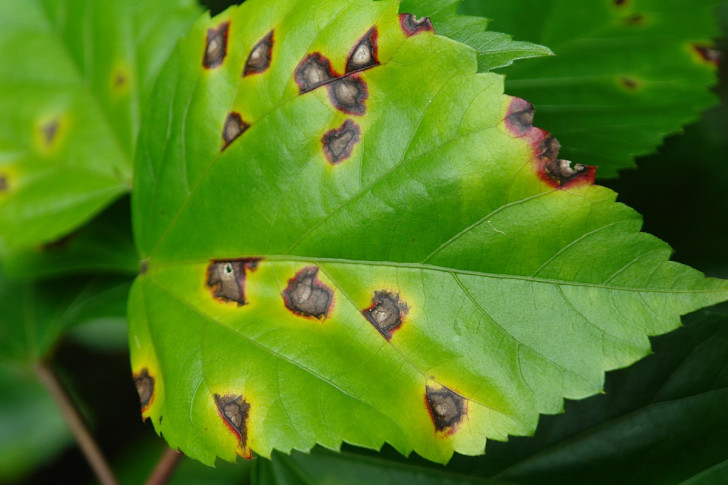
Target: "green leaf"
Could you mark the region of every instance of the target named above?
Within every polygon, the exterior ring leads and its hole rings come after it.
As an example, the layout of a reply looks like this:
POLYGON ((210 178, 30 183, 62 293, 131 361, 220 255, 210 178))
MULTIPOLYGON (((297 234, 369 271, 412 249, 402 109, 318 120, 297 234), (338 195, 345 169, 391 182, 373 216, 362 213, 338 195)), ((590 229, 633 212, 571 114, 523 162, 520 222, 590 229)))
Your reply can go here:
POLYGON ((130 207, 128 198, 123 198, 112 205, 84 226, 56 241, 33 247, 24 246, 12 247, 0 252, 3 272, 10 277, 25 280, 54 277, 70 274, 91 273, 119 274, 132 276, 137 274, 139 264, 131 233, 130 207))
POLYGON ((432 33, 426 20, 397 15, 399 1, 268 3, 252 0, 213 19, 201 18, 162 72, 142 133, 136 166, 133 219, 136 242, 146 269, 133 285, 129 304, 131 360, 144 413, 172 446, 205 463, 274 451, 308 450, 317 443, 336 451, 345 442, 378 450, 386 441, 405 455, 413 451, 431 460, 446 462, 453 453, 481 454, 487 440, 534 433, 539 414, 561 412, 564 398, 578 399, 600 392, 605 371, 629 365, 650 352, 648 336, 667 332, 680 325, 679 315, 728 298, 728 285, 668 260, 670 247, 640 231, 641 217, 615 201, 614 192, 592 184, 593 170, 557 159, 558 143, 534 126, 527 102, 503 95, 502 76, 478 72, 475 49, 432 33), (365 69, 308 90, 330 74, 325 61, 339 74, 357 60, 365 69))
POLYGON ((71 435, 53 401, 38 382, 31 377, 0 363, 0 430, 0 480, 4 483, 17 483, 34 468, 62 450, 71 440, 71 435))
POLYGON ((464 12, 493 18, 495 27, 522 39, 547 45, 556 53, 556 57, 519 63, 507 70, 506 92, 528 99, 534 104, 541 125, 560 139, 564 157, 599 167, 597 174, 601 177, 615 177, 618 170, 634 166, 634 158, 654 151, 666 135, 679 131, 682 126, 697 119, 703 110, 716 103, 716 98, 707 88, 716 82, 715 62, 702 57, 715 55, 711 39, 718 35, 714 0, 700 0, 687 4, 680 0, 601 0, 588 2, 577 0, 528 0, 492 1, 466 0, 464 12))
POLYGON ((471 46, 478 52, 478 71, 485 72, 511 65, 515 60, 553 55, 552 51, 547 47, 528 42, 514 41, 510 35, 486 30, 489 23, 487 19, 477 16, 467 16, 456 13, 463 0, 403 0, 399 11, 412 13, 420 17, 430 17, 437 33, 471 46))
POLYGON ((122 318, 125 313, 125 300, 129 290, 129 282, 126 278, 113 277, 82 277, 46 280, 41 282, 12 280, 0 274, 0 362, 9 362, 17 365, 30 366, 49 355, 62 335, 71 327, 105 318, 122 318))
POLYGON ((10 246, 30 245, 51 241, 78 227, 130 188, 132 163, 141 107, 159 70, 180 36, 200 12, 192 0, 92 0, 83 2, 72 0, 4 0, 0 6, 0 57, 4 60, 0 69, 0 237, 10 246))

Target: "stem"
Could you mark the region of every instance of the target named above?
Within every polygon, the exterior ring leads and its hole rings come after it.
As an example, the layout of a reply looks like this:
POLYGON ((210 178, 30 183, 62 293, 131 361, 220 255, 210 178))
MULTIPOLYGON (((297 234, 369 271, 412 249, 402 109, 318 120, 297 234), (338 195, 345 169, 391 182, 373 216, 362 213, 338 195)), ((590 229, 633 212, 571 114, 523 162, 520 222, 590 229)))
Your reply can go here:
POLYGON ((168 447, 145 483, 145 485, 165 485, 171 477, 175 470, 177 465, 183 456, 183 454, 168 447))
POLYGON ((40 362, 35 367, 35 372, 38 378, 55 401, 86 459, 90 465, 101 485, 117 485, 118 482, 90 432, 70 397, 47 363, 40 362))

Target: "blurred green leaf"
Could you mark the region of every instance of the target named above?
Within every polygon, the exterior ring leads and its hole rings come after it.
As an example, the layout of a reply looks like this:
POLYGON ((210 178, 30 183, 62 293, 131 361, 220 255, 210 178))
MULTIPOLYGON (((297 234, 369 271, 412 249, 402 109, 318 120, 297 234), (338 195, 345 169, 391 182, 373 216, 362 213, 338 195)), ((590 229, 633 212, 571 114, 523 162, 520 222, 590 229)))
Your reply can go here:
POLYGON ((0 252, 3 272, 10 277, 22 280, 28 280, 83 273, 96 273, 133 275, 139 272, 139 259, 135 249, 131 232, 130 208, 128 198, 124 197, 109 207, 87 224, 58 240, 42 245, 13 247, 0 252))
POLYGON ((57 453, 73 440, 55 404, 46 392, 30 373, 21 372, 0 362, 0 483, 11 483, 21 479, 36 466, 43 463, 57 453))
POLYGON ((130 188, 132 163, 141 110, 158 71, 179 38, 200 12, 194 0, 87 0, 3 0, 0 4, 0 112, 0 238, 9 246, 33 245, 57 239, 82 224, 130 188))
POLYGON ((493 27, 519 38, 548 46, 556 53, 555 57, 520 62, 506 70, 506 92, 527 99, 535 106, 539 124, 557 137, 562 145, 562 157, 581 163, 598 166, 597 176, 614 177, 619 169, 633 166, 634 157, 653 152, 667 134, 678 132, 682 126, 696 119, 703 110, 716 103, 716 98, 707 88, 716 82, 714 62, 703 59, 698 48, 707 56, 717 55, 710 48, 718 32, 715 10, 718 0, 592 0, 518 0, 500 1, 466 0, 463 11, 493 18, 493 27))
POLYGON ((99 277, 88 278, 82 277, 55 279, 35 282, 12 280, 0 274, 0 362, 6 361, 30 367, 48 355, 64 333, 71 327, 99 319, 112 318, 123 318, 126 312, 126 300, 129 289, 129 280, 125 278, 99 277))

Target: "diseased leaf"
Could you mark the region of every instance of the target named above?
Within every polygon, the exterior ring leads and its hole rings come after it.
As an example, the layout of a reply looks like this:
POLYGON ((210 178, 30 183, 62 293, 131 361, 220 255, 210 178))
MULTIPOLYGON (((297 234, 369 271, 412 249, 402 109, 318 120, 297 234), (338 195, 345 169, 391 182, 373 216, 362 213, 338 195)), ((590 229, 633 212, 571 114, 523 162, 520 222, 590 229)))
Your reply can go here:
POLYGON ((132 161, 139 122, 139 111, 161 66, 181 35, 200 12, 192 0, 95 0, 82 2, 73 0, 3 0, 0 5, 0 131, 0 237, 9 246, 31 245, 53 241, 79 226, 130 188, 132 161))
POLYGON ((193 28, 161 75, 142 133, 132 202, 135 239, 146 269, 133 285, 129 308, 131 360, 144 415, 172 446, 203 462, 296 449, 305 451, 317 444, 337 450, 343 441, 377 450, 385 441, 404 454, 414 451, 431 460, 446 462, 453 453, 481 454, 487 440, 533 433, 540 413, 559 413, 564 398, 579 399, 601 391, 605 371, 629 365, 650 352, 648 337, 676 329, 681 314, 728 298, 728 285, 668 260, 670 248, 640 231, 640 215, 615 201, 613 191, 593 185, 594 169, 560 160, 556 140, 532 125, 533 112, 526 101, 504 96, 501 76, 477 73, 477 53, 473 48, 434 34, 429 20, 398 12, 399 1, 249 2, 211 19, 204 17, 193 28))
POLYGON ((437 33, 471 46, 478 52, 478 70, 483 73, 494 69, 511 65, 515 60, 553 55, 552 51, 547 47, 523 41, 514 41, 510 35, 498 32, 486 31, 489 21, 481 16, 468 16, 456 13, 463 0, 402 0, 400 10, 412 13, 420 17, 430 17, 437 33))
POLYGON ((679 131, 682 126, 697 119, 703 110, 716 103, 717 99, 707 88, 716 82, 715 68, 718 52, 712 49, 712 39, 719 34, 715 14, 716 0, 701 0, 687 3, 681 0, 520 0, 500 1, 466 0, 463 10, 470 14, 487 16, 494 19, 494 28, 508 32, 518 38, 547 45, 556 53, 556 57, 519 63, 507 69, 506 91, 529 100, 536 108, 541 126, 553 133, 562 143, 564 157, 599 167, 597 174, 601 177, 615 177, 618 170, 634 166, 634 158, 654 151, 666 135, 679 131))

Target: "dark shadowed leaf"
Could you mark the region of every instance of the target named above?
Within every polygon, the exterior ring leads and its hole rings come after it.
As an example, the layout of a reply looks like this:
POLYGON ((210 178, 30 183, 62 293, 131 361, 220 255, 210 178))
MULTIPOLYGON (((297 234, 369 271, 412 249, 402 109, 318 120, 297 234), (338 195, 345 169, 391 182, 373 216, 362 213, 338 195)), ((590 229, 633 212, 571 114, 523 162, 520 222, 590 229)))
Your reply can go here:
POLYGON ((465 0, 464 12, 493 18, 493 28, 509 33, 520 39, 546 45, 554 51, 555 57, 521 62, 507 69, 506 92, 525 98, 534 104, 540 125, 555 135, 563 145, 563 157, 598 167, 597 176, 614 177, 619 169, 633 166, 635 156, 653 152, 667 134, 678 132, 682 126, 696 119, 702 111, 716 102, 716 97, 707 89, 716 82, 715 73, 718 51, 713 48, 712 39, 719 34, 715 13, 716 0, 702 0, 687 2, 683 0, 519 0, 501 1, 465 0))

